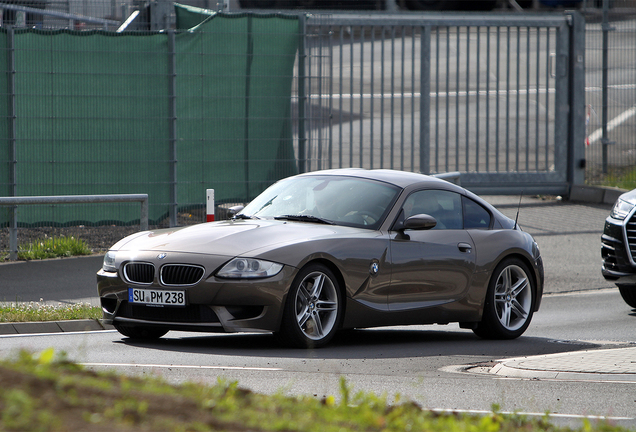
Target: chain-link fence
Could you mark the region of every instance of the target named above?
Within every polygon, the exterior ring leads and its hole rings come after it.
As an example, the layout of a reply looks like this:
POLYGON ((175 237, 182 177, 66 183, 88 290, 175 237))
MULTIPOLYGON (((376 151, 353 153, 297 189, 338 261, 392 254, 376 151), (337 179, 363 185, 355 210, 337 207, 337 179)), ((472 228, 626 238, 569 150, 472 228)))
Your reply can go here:
MULTIPOLYGON (((327 30, 330 42, 323 46, 325 34, 300 34, 297 17, 226 15, 221 29, 208 28, 214 12, 228 3, 208 0, 205 13, 176 7, 171 2, 72 1, 3 4, 0 64, 7 72, 0 79, 7 103, 0 106, 4 136, 0 160, 5 170, 0 185, 2 196, 104 193, 150 193, 150 224, 175 225, 204 221, 205 188, 216 188, 218 202, 226 206, 248 200, 274 180, 296 172, 371 161, 352 151, 363 147, 349 138, 354 134, 376 146, 390 128, 407 126, 411 131, 373 157, 373 166, 418 170, 421 159, 413 144, 420 131, 412 112, 420 109, 413 61, 420 56, 421 27, 372 30, 365 33, 343 24, 327 30), (405 55, 392 71, 353 64, 358 55, 349 51, 357 45, 365 46, 364 59, 392 68, 389 48, 405 55), (369 87, 369 80, 384 73, 399 81, 401 74, 415 79, 413 86, 395 80, 390 87, 369 87), (374 130, 357 121, 384 111, 392 118, 374 130), (340 144, 351 141, 342 154, 331 151, 331 161, 309 153, 321 154, 334 143, 340 144), (312 51, 299 53, 310 62, 298 62, 298 49, 312 51), (350 55, 350 67, 340 59, 350 55), (365 88, 358 92, 358 78, 365 88)), ((633 165, 636 151, 636 44, 633 1, 596 2, 589 0, 574 5, 587 17, 586 84, 586 183, 599 184, 618 169, 627 170, 633 165)), ((428 132, 433 147, 446 132, 473 134, 482 149, 486 146, 485 104, 475 105, 485 93, 492 103, 531 105, 535 113, 559 97, 548 83, 555 68, 552 45, 541 41, 528 63, 546 76, 538 84, 536 101, 519 98, 535 91, 517 82, 528 66, 485 66, 484 74, 470 70, 470 78, 478 77, 482 88, 496 69, 521 71, 512 74, 514 86, 464 91, 474 106, 470 109, 447 105, 452 94, 438 86, 468 82, 462 68, 449 68, 458 74, 446 83, 444 63, 431 64, 431 117, 437 121, 428 132), (468 129, 446 121, 446 113, 466 112, 471 122, 468 129)), ((133 223, 139 215, 135 206, 120 203, 116 206, 96 205, 27 209, 0 208, 0 223, 7 224, 13 211, 25 227, 127 223, 133 223)), ((469 27, 465 30, 436 28, 428 35, 441 52, 453 51, 459 65, 477 60, 478 45, 491 40, 494 31, 469 27)), ((520 60, 512 55, 547 34, 521 27, 501 31, 505 38, 495 58, 520 60)), ((457 154, 432 154, 433 171, 456 169, 457 154)), ((519 115, 508 136, 532 139, 519 115)), ((329 22, 329 14, 311 19, 316 27, 329 22)), ((506 130, 506 113, 499 128, 506 130)), ((505 158, 515 157, 507 146, 505 158)), ((526 172, 535 166, 522 162, 526 172)))
POLYGON ((611 184, 621 186, 636 181, 636 91, 636 7, 631 3, 605 0, 594 14, 589 14, 586 29, 586 157, 587 164, 586 182, 590 184, 611 184))

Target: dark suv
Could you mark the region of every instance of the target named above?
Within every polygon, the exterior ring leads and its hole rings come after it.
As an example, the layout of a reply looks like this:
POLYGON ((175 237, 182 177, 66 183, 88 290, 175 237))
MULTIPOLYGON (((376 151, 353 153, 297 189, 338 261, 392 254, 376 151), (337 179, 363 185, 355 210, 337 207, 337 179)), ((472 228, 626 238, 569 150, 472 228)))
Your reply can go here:
POLYGON ((636 308, 636 189, 620 195, 605 223, 602 238, 601 254, 603 259, 602 274, 606 280, 614 282, 618 287, 622 297, 629 306, 636 308))

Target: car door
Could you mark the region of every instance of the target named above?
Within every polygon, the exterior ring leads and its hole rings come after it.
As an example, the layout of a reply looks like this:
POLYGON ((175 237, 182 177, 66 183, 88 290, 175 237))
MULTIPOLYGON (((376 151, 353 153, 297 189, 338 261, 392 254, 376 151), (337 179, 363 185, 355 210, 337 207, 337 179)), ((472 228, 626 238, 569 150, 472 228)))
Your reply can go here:
POLYGON ((395 231, 391 233, 390 247, 391 257, 391 278, 388 301, 390 311, 400 311, 434 306, 458 300, 465 295, 470 285, 475 266, 475 244, 463 226, 462 196, 454 192, 439 190, 424 190, 412 193, 405 201, 398 222, 416 214, 427 214, 436 218, 437 224, 433 229, 395 231))

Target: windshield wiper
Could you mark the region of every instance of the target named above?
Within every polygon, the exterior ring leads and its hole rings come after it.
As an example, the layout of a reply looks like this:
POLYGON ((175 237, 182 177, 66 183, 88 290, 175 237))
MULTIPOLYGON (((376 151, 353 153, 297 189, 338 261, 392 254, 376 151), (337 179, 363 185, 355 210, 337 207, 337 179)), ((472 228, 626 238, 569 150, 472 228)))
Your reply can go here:
POLYGON ((283 216, 278 216, 273 219, 280 220, 284 220, 304 222, 310 222, 326 224, 331 225, 335 225, 335 223, 326 219, 310 215, 281 215, 283 216))

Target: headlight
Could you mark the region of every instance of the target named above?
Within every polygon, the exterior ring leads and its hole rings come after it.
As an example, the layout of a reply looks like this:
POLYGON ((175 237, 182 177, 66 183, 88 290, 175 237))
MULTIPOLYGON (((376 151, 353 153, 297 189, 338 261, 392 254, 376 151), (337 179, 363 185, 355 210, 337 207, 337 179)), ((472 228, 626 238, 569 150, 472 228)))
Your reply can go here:
POLYGON ((261 278, 274 276, 280 272, 284 265, 263 260, 244 258, 235 258, 226 264, 217 274, 218 277, 225 278, 261 278))
POLYGON ((634 208, 635 205, 620 199, 618 199, 615 204, 610 214, 611 217, 616 219, 623 220, 634 208))
POLYGON ((115 263, 116 252, 112 251, 108 251, 104 257, 102 270, 106 272, 116 272, 117 270, 115 263))

